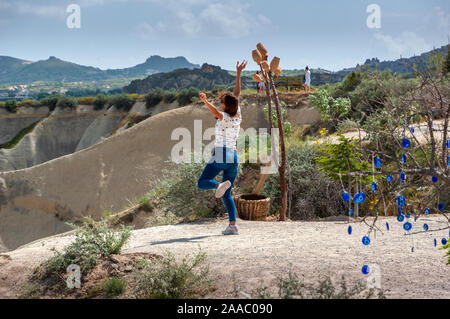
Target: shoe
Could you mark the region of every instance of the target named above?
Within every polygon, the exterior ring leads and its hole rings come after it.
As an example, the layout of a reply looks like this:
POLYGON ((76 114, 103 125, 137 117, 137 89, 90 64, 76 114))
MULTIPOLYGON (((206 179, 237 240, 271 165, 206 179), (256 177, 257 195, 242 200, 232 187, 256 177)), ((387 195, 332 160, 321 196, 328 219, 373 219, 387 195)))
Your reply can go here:
POLYGON ((222 234, 225 235, 238 235, 238 230, 237 226, 229 225, 223 232, 222 230, 222 234))
POLYGON ((215 197, 217 198, 221 198, 225 193, 231 186, 231 182, 230 181, 226 181, 224 182, 219 184, 219 185, 216 190, 215 197))

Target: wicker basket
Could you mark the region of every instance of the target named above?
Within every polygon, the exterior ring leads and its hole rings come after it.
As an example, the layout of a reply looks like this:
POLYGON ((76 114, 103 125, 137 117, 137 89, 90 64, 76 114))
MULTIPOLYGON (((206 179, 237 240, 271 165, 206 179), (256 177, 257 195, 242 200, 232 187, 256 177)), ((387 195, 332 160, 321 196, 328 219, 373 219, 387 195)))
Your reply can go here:
POLYGON ((259 221, 265 221, 267 217, 269 211, 270 205, 270 198, 266 196, 262 195, 252 194, 244 194, 242 195, 234 196, 234 199, 239 218, 246 220, 259 221))

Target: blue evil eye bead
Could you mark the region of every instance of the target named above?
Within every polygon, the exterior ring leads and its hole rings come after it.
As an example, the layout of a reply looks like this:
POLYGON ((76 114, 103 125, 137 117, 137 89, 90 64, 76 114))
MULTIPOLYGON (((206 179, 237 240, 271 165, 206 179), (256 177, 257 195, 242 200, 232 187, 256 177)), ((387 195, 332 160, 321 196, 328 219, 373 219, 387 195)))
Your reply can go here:
POLYGON ((411 217, 410 213, 407 213, 406 216, 407 220, 408 219, 411 217))
POLYGON ((435 183, 439 180, 438 179, 436 176, 432 175, 432 182, 435 183))
POLYGON ((348 192, 343 192, 342 197, 342 198, 345 202, 349 202, 350 200, 350 196, 348 192))
POLYGON ((380 158, 378 158, 378 157, 374 159, 374 165, 378 168, 380 168, 382 166, 382 162, 380 158))
POLYGON ((446 245, 447 243, 447 239, 446 238, 442 238, 441 242, 443 244, 441 245, 446 245))
POLYGON ((412 227, 412 224, 408 222, 406 222, 405 224, 404 222, 403 229, 406 231, 410 231, 412 227))
POLYGON ((412 133, 416 132, 415 131, 415 130, 412 126, 410 129, 411 134, 412 133))
POLYGON ((350 224, 348 227, 348 234, 351 235, 352 233, 352 227, 350 224))
POLYGON ((364 265, 361 270, 364 275, 365 275, 369 274, 370 270, 369 266, 368 265, 364 265))
POLYGON ((406 176, 407 175, 403 172, 401 172, 400 174, 400 178, 403 182, 405 180, 406 176))
POLYGON ((406 158, 405 154, 401 154, 401 161, 402 163, 406 163, 406 158))
POLYGON ((368 236, 364 236, 362 239, 362 241, 363 245, 364 245, 366 246, 370 244, 370 238, 368 236))
POLYGON ((436 248, 437 244, 437 241, 435 237, 434 241, 434 245, 436 248))
POLYGON ((400 206, 404 206, 405 204, 405 197, 403 196, 397 196, 396 201, 397 205, 400 206))
POLYGON ((393 178, 392 177, 391 175, 387 175, 386 180, 389 182, 391 182, 393 178))
POLYGON ((357 202, 358 204, 364 202, 366 198, 365 194, 362 192, 355 194, 354 200, 356 204, 357 202))
POLYGON ((386 222, 386 228, 389 232, 389 224, 390 223, 386 222))
POLYGON ((450 156, 447 156, 448 166, 450 166, 450 156))
POLYGON ((373 192, 374 194, 377 189, 377 184, 374 182, 371 183, 371 188, 373 192))
POLYGON ((404 220, 404 215, 400 214, 397 216, 397 221, 399 222, 403 222, 404 220))
POLYGON ((353 210, 351 209, 348 210, 348 215, 351 216, 353 215, 353 210))
POLYGON ((445 206, 443 202, 440 202, 438 206, 438 208, 440 211, 444 210, 445 206))
POLYGON ((412 247, 411 250, 411 252, 414 252, 414 247, 412 247))
POLYGON ((406 149, 407 148, 409 148, 411 144, 409 140, 410 139, 404 138, 402 141, 402 147, 406 149))
POLYGON ((429 208, 425 208, 424 210, 424 214, 427 215, 431 214, 430 213, 430 209, 429 208))
POLYGON ((450 148, 450 139, 446 141, 446 144, 447 148, 450 148))
POLYGON ((423 227, 424 230, 427 231, 428 231, 429 227, 428 224, 424 224, 423 227))

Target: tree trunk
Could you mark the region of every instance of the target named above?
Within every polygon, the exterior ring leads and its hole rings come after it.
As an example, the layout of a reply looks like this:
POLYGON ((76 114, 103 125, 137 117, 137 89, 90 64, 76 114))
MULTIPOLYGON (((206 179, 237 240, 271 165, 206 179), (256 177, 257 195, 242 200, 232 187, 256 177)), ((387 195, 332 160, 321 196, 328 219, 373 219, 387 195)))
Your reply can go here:
POLYGON ((281 157, 281 164, 279 168, 280 181, 281 199, 281 205, 279 213, 279 221, 286 221, 287 199, 287 192, 288 186, 286 182, 286 153, 285 148, 283 126, 283 122, 278 95, 276 91, 276 88, 274 83, 272 74, 269 74, 270 85, 273 92, 274 100, 277 116, 278 125, 280 137, 281 157))

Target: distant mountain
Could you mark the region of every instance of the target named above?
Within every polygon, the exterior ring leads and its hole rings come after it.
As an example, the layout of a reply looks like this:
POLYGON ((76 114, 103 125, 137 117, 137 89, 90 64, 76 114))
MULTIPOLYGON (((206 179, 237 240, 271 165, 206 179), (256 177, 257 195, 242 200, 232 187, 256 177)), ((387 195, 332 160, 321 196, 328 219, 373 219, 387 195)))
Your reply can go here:
MULTIPOLYGON (((371 70, 377 69, 381 71, 388 69, 395 73, 402 74, 412 73, 413 72, 411 68, 415 63, 419 69, 420 68, 425 67, 429 57, 436 53, 442 54, 444 57, 447 53, 447 46, 442 46, 441 48, 435 49, 421 54, 421 55, 408 58, 401 58, 396 60, 390 61, 381 61, 377 58, 367 59, 362 66, 368 66, 371 70)), ((358 64, 355 68, 348 68, 335 72, 338 74, 346 75, 354 71, 360 67, 358 64)))
POLYGON ((202 90, 209 90, 213 89, 215 85, 229 85, 233 84, 235 78, 226 71, 217 66, 210 65, 205 63, 200 69, 180 69, 170 72, 151 75, 144 79, 132 81, 129 85, 123 88, 123 92, 128 93, 137 93, 141 94, 157 88, 168 89, 179 89, 188 88, 192 86, 202 90))
POLYGON ((200 66, 187 61, 185 57, 166 58, 158 56, 151 56, 143 63, 130 68, 102 70, 101 69, 88 66, 84 66, 69 62, 50 56, 49 59, 32 62, 5 56, 0 56, 0 83, 22 84, 40 81, 74 82, 79 81, 91 81, 118 78, 144 76, 151 74, 162 72, 169 72, 181 68, 185 68, 192 69, 200 66))

